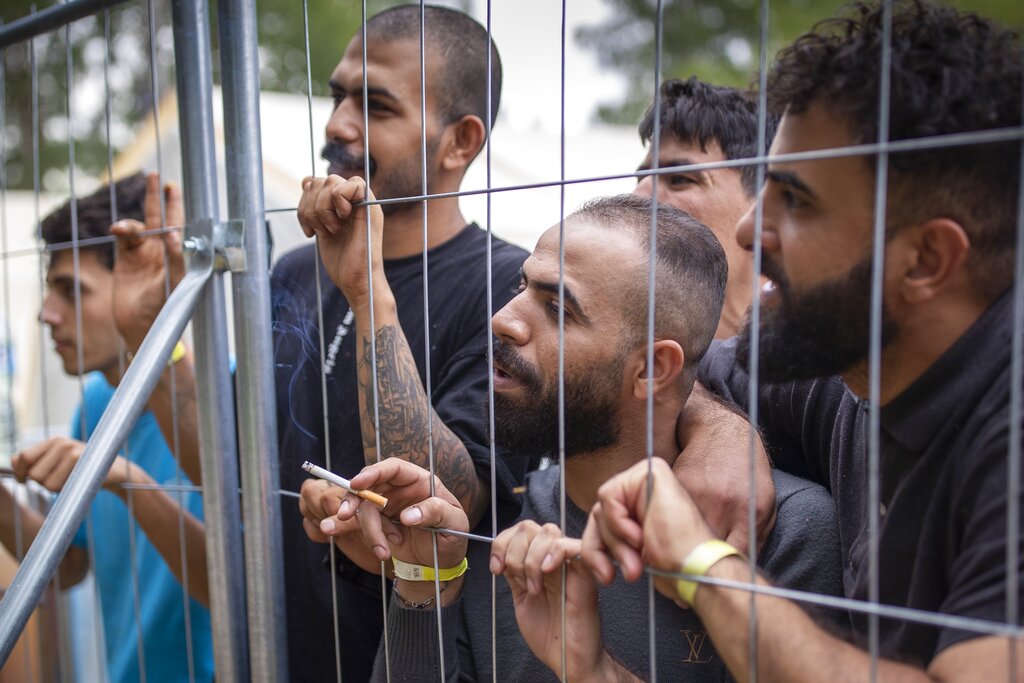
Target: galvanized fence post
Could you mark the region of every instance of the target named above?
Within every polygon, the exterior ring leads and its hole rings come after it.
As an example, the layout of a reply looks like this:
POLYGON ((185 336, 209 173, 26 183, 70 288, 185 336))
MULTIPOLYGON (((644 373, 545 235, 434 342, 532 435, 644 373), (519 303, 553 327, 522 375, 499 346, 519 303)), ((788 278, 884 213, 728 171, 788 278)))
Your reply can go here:
POLYGON ((265 223, 260 125, 258 48, 255 7, 245 0, 223 0, 217 3, 225 129, 225 161, 230 218, 244 221, 246 268, 233 275, 233 285, 237 366, 238 432, 242 454, 243 507, 246 526, 245 549, 252 681, 287 681, 287 659, 276 420, 271 331, 271 309, 269 283, 269 248, 265 223))
MULTIPOLYGON (((198 411, 210 601, 217 680, 223 682, 249 680, 246 631, 238 470, 232 383, 229 367, 228 334, 222 274, 214 271, 198 304, 193 320, 196 366, 198 411)), ((203 219, 219 220, 212 100, 213 89, 208 8, 206 0, 176 0, 172 6, 186 219, 190 223, 203 219)))

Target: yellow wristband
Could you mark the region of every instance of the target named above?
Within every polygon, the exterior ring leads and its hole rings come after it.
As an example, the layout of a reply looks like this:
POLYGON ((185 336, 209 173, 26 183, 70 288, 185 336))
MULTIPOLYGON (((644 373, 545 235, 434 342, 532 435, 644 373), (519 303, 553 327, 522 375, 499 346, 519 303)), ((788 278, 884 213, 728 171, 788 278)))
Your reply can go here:
MULTIPOLYGON (((395 576, 401 579, 411 581, 435 581, 435 571, 433 567, 407 563, 396 558, 392 557, 395 576)), ((442 568, 437 571, 437 580, 443 582, 450 581, 463 575, 468 569, 468 559, 464 557, 460 564, 451 568, 442 568)))
MULTIPOLYGON (((742 557, 741 553, 735 548, 724 541, 714 539, 705 541, 697 545, 687 556, 683 562, 681 572, 687 574, 697 576, 705 576, 712 566, 724 558, 734 555, 742 557)), ((695 594, 699 584, 691 580, 679 579, 676 585, 679 596, 688 604, 693 606, 695 594)))
POLYGON ((171 357, 167 365, 170 366, 177 363, 185 357, 187 350, 183 342, 179 340, 174 347, 171 357))

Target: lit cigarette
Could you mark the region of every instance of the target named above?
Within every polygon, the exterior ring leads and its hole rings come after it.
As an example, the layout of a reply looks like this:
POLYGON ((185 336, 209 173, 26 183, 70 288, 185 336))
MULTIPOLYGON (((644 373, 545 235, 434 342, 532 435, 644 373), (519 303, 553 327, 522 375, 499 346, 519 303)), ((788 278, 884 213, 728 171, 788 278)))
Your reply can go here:
POLYGON ((334 484, 341 487, 362 498, 378 505, 382 508, 386 506, 388 502, 387 498, 368 490, 357 490, 353 489, 349 480, 307 461, 302 466, 303 470, 316 477, 334 484))

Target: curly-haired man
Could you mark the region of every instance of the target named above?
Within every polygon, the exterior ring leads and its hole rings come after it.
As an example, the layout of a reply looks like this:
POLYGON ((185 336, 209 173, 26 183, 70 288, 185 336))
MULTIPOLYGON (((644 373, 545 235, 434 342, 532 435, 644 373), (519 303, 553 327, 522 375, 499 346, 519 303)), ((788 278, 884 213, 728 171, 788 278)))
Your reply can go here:
MULTIPOLYGON (((879 157, 872 154, 798 160, 789 155, 877 142, 900 141, 1021 126, 1024 53, 1018 36, 986 19, 921 0, 892 2, 890 25, 884 4, 855 5, 848 16, 824 22, 781 52, 772 71, 768 94, 773 109, 783 112, 764 189, 763 272, 772 282, 763 295, 760 330, 761 416, 768 440, 783 446, 775 464, 826 484, 835 496, 843 554, 845 591, 850 598, 916 611, 881 615, 876 632, 866 611, 853 613, 853 644, 818 629, 792 601, 762 595, 757 601, 759 681, 863 681, 875 671, 878 680, 1021 680, 1024 650, 999 627, 1019 613, 1022 577, 1020 507, 1008 490, 1008 454, 1020 416, 1010 406, 1014 252, 1021 164, 1019 141, 933 146, 888 153, 882 278, 878 472, 869 474, 869 352, 874 211, 879 157), (883 46, 889 41, 891 61, 887 131, 879 132, 883 46), (876 634, 880 660, 868 655, 876 634), (878 506, 868 491, 877 482, 878 506)), ((588 529, 586 557, 604 581, 614 572, 606 552, 618 558, 625 573, 638 576, 642 562, 663 569, 745 582, 750 568, 717 542, 681 488, 657 466, 651 501, 646 501, 647 471, 634 470, 605 485, 588 529)), ((750 599, 747 592, 685 581, 660 585, 693 605, 734 675, 750 672, 748 650, 750 599)), ((738 340, 710 349, 698 377, 706 385, 746 403, 751 333, 749 326, 738 340)), ((739 243, 752 249, 754 217, 749 213, 738 226, 739 243)))

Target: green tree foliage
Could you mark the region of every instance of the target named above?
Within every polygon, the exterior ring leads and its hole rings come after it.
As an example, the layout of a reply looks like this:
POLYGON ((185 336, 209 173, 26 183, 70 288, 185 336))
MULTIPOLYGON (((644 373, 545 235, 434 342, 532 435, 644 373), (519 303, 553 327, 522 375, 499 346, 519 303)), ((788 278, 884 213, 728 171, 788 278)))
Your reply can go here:
MULTIPOLYGON (((95 177, 107 172, 109 158, 125 148, 138 133, 138 125, 153 117, 154 105, 175 88, 173 40, 170 0, 137 0, 72 24, 69 32, 61 28, 33 40, 37 95, 33 97, 33 61, 28 42, 3 49, 2 151, 3 187, 32 190, 37 174, 43 191, 65 192, 69 184, 69 158, 73 152, 76 172, 95 177), (67 47, 70 36, 72 69, 68 78, 67 47), (39 165, 34 164, 33 141, 39 142, 39 165), (109 82, 110 136, 106 131, 109 82), (154 38, 151 42, 149 11, 152 7, 154 38), (155 70, 151 69, 151 53, 156 55, 155 70), (69 136, 75 143, 69 151, 69 136)), ((256 0, 262 90, 307 93, 305 25, 302 0, 256 0)), ((308 13, 311 76, 314 96, 327 94, 327 81, 350 38, 360 29, 363 3, 352 0, 309 0, 308 13)), ((8 23, 32 13, 33 0, 5 0, 1 18, 8 23)), ((219 82, 216 25, 216 4, 210 3, 215 80, 219 82)), ((369 0, 367 10, 369 16, 396 1, 369 0)), ((34 0, 40 10, 56 3, 34 0)))
MULTIPOLYGON (((755 81, 759 63, 761 26, 761 3, 756 0, 663 0, 662 53, 661 73, 663 78, 696 76, 711 82, 743 87, 755 81)), ((656 0, 605 0, 614 10, 607 22, 584 27, 577 32, 577 38, 585 46, 593 50, 602 64, 623 74, 630 85, 623 100, 602 103, 596 113, 601 120, 617 123, 636 124, 655 91, 655 45, 658 4, 656 0)), ((782 46, 810 28, 815 22, 833 15, 846 4, 846 0, 769 0, 768 59, 782 46)), ((1019 28, 1024 25, 1024 3, 1019 0, 949 0, 949 4, 995 18, 1007 25, 1019 28)))
MULTIPOLYGON (((157 65, 155 79, 149 68, 150 40, 149 9, 146 4, 130 4, 72 23, 69 27, 56 30, 3 50, 3 149, 6 187, 32 189, 37 173, 42 190, 67 188, 69 159, 73 153, 76 167, 95 174, 107 169, 107 83, 109 81, 110 139, 115 150, 129 141, 132 125, 153 109, 153 82, 160 88, 168 84, 173 60, 169 51, 170 34, 160 17, 168 11, 165 1, 153 5, 157 65), (40 155, 38 168, 33 162, 35 145, 40 155), (71 66, 70 75, 68 65, 69 42, 71 66)), ((31 0, 7 0, 3 17, 6 23, 31 13, 31 0)))

